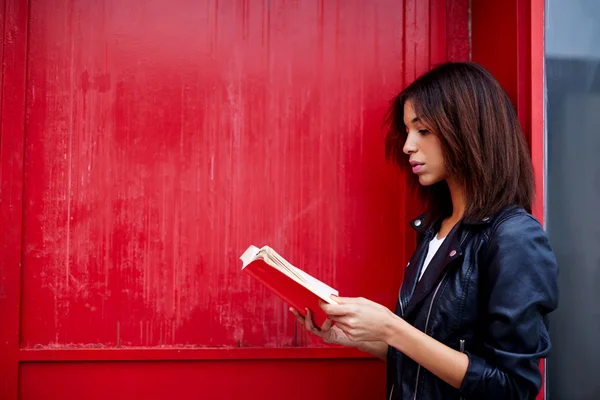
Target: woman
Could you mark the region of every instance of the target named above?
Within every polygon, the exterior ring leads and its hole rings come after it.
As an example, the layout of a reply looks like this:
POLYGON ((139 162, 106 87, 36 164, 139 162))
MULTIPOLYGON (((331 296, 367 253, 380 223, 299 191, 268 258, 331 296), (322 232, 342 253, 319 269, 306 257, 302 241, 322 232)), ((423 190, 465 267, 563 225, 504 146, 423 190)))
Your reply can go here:
POLYGON ((411 222, 421 241, 406 268, 395 312, 366 299, 336 297, 337 305, 321 304, 329 319, 318 329, 311 320, 291 310, 306 329, 328 343, 356 347, 387 361, 387 399, 534 399, 541 386, 540 359, 549 355, 550 341, 544 319, 558 304, 557 263, 542 226, 530 215, 534 191, 532 166, 525 141, 512 105, 500 85, 487 71, 474 63, 448 63, 434 69, 419 78, 396 97, 390 110, 390 130, 386 139, 386 154, 402 168, 409 168, 427 204, 427 212, 411 222))

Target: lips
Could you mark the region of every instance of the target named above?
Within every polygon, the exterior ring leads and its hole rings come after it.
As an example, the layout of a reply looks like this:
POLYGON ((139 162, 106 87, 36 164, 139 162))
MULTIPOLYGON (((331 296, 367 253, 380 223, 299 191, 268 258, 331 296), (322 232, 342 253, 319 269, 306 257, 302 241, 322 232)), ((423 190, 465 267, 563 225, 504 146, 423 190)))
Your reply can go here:
POLYGON ((424 163, 417 161, 411 160, 410 163, 412 170, 413 173, 416 174, 421 171, 424 165, 424 163))

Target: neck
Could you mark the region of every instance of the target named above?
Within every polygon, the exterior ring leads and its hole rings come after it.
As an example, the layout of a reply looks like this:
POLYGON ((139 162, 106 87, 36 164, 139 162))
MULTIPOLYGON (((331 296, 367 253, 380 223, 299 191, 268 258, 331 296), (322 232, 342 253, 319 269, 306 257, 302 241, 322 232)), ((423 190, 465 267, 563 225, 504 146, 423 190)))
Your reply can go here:
POLYGON ((450 218, 452 221, 456 222, 461 219, 464 215, 466 207, 466 197, 464 187, 463 185, 459 184, 455 180, 448 179, 447 182, 450 192, 452 203, 452 214, 450 218))

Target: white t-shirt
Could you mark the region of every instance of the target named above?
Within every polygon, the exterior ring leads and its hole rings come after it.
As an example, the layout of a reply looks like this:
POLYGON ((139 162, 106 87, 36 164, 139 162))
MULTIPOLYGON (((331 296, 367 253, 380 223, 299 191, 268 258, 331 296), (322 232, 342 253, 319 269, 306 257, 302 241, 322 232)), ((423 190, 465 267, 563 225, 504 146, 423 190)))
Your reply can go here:
POLYGON ((419 279, 420 280, 428 266, 430 262, 440 247, 443 242, 445 238, 439 239, 437 234, 430 242, 427 255, 423 265, 423 267, 420 274, 419 279))

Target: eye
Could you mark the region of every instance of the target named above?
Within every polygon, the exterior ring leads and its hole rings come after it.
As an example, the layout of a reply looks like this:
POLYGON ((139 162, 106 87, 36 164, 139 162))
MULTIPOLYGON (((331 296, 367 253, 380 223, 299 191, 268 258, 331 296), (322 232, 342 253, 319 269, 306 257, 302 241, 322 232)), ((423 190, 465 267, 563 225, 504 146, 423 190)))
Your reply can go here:
POLYGON ((430 133, 430 131, 426 129, 421 129, 417 132, 419 132, 419 134, 424 135, 426 135, 430 133))

